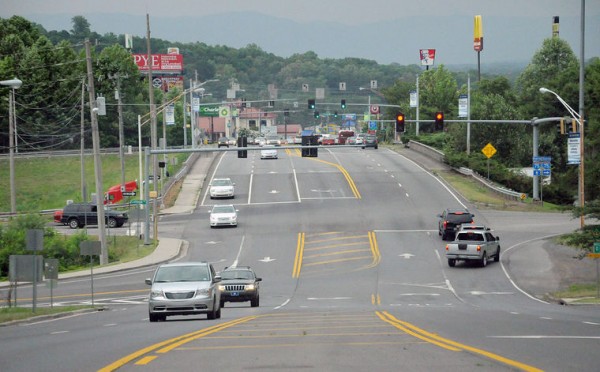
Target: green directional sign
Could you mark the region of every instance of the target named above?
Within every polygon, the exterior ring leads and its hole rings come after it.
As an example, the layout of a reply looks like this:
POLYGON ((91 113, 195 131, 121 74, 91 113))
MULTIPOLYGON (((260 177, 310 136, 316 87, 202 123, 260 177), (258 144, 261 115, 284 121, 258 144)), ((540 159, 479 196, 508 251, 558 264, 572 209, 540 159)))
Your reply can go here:
POLYGON ((144 205, 146 204, 146 200, 139 200, 135 199, 137 200, 133 200, 129 203, 135 205, 140 204, 144 205))
POLYGON ((199 114, 200 116, 211 117, 219 117, 220 113, 220 106, 216 105, 214 105, 209 106, 201 106, 200 109, 199 114))
POLYGON ((595 242, 593 246, 593 253, 600 254, 600 242, 595 242))

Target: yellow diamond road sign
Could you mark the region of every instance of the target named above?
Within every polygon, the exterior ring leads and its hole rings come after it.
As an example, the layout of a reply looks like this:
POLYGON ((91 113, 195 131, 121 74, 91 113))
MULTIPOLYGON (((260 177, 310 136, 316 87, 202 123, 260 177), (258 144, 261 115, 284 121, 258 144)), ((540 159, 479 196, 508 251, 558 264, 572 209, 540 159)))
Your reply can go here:
POLYGON ((497 151, 491 143, 488 143, 482 150, 483 154, 486 155, 487 158, 491 158, 497 151))

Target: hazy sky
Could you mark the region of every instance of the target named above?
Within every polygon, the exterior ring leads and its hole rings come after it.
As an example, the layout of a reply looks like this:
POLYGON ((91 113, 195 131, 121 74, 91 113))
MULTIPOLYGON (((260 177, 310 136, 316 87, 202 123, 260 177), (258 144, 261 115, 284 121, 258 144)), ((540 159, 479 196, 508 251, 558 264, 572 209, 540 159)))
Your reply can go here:
MULTIPOLYGON (((146 33, 145 15, 150 14, 152 37, 175 42, 204 42, 210 45, 223 45, 238 48, 255 43, 264 50, 283 57, 314 50, 322 58, 339 58, 352 57, 373 59, 381 63, 418 63, 417 55, 419 48, 437 48, 440 63, 473 63, 473 17, 478 14, 483 16, 484 60, 489 62, 528 61, 546 38, 551 36, 552 16, 560 16, 560 36, 568 42, 575 54, 579 56, 581 0, 372 0, 368 1, 346 0, 98 0, 1 0, 0 18, 20 15, 43 26, 48 30, 71 30, 73 16, 80 15, 89 20, 92 30, 99 33, 132 34, 143 38, 146 33)), ((600 0, 586 0, 586 59, 600 55, 600 0)))
MULTIPOLYGON (((579 16, 581 2, 576 0, 428 0, 424 1, 412 0, 372 0, 368 1, 350 0, 175 0, 104 0, 100 1, 80 0, 3 0, 0 9, 0 16, 6 18, 12 15, 45 15, 66 13, 76 15, 95 13, 113 13, 146 14, 168 16, 206 15, 230 12, 253 11, 301 22, 320 21, 329 21, 346 24, 367 23, 413 16, 428 15, 444 16, 452 15, 521 16, 533 15, 538 16, 579 16)), ((586 0, 586 8, 590 16, 600 14, 600 0, 586 0)))

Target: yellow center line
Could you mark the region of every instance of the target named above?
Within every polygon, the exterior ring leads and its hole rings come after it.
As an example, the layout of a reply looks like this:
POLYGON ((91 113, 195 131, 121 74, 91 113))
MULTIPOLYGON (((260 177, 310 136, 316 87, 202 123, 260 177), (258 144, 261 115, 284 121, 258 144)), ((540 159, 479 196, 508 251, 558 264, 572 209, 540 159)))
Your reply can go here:
POLYGON ((302 264, 304 245, 305 238, 305 234, 303 233, 299 233, 298 236, 298 240, 296 253, 294 265, 292 275, 293 278, 298 278, 300 274, 302 264))
POLYGON ((499 355, 480 349, 470 346, 448 339, 442 337, 424 330, 407 322, 399 320, 386 312, 381 312, 377 311, 376 313, 378 317, 384 321, 405 332, 425 341, 449 350, 456 351, 466 350, 475 354, 478 354, 522 370, 530 372, 540 372, 543 371, 537 368, 499 355))

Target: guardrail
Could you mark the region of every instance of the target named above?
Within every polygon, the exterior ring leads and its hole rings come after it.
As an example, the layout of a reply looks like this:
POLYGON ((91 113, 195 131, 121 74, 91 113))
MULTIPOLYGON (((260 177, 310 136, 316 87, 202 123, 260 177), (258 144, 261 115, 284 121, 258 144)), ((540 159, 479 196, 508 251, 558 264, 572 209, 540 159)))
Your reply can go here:
MULTIPOLYGON (((524 194, 495 184, 468 168, 464 167, 457 168, 451 168, 455 171, 467 176, 470 176, 479 182, 484 186, 502 197, 510 200, 521 201, 524 194)), ((424 144, 411 140, 409 143, 411 149, 412 149, 439 162, 446 163, 445 159, 445 155, 443 152, 424 144)))

